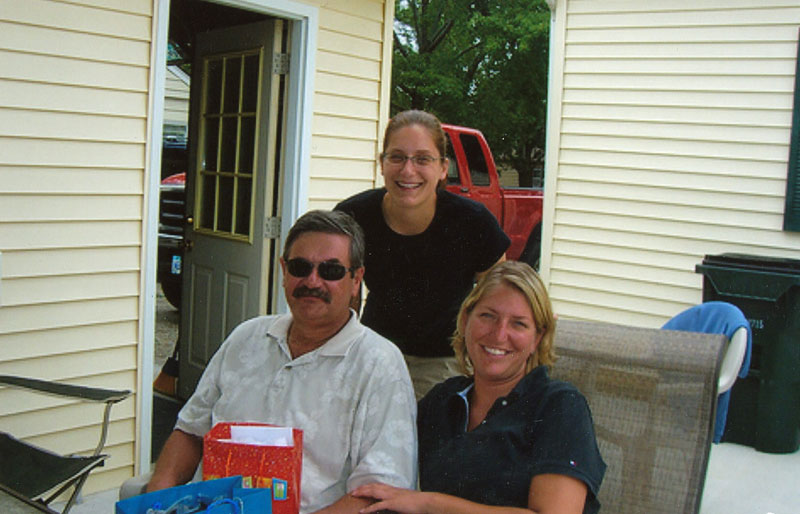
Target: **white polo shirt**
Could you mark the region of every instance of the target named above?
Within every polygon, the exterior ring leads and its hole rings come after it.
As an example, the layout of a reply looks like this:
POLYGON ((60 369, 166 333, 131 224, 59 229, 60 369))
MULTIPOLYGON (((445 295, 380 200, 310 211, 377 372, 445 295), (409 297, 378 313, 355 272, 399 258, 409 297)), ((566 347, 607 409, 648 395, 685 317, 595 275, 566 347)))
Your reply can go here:
POLYGON ((180 412, 175 428, 201 437, 215 424, 222 421, 259 422, 303 429, 303 465, 301 489, 301 514, 313 512, 331 504, 358 486, 377 481, 400 487, 415 488, 417 464, 416 426, 416 403, 408 372, 402 354, 394 344, 360 323, 352 310, 351 318, 341 330, 321 347, 292 360, 286 339, 292 320, 291 315, 264 316, 245 321, 234 330, 211 359, 199 382, 195 392, 180 412))

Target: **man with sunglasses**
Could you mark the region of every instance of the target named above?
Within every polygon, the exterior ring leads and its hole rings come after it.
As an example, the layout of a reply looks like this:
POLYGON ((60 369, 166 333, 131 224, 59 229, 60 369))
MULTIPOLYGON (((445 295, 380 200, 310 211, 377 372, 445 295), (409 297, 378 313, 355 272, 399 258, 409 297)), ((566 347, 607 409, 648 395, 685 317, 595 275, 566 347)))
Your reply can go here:
POLYGON ((347 214, 336 211, 312 211, 300 217, 288 233, 281 262, 284 290, 291 313, 258 317, 244 322, 234 329, 210 361, 193 395, 180 412, 174 431, 164 446, 146 490, 156 490, 190 481, 202 456, 202 437, 217 421, 253 421, 303 429, 303 461, 300 513, 356 513, 370 502, 347 494, 360 485, 378 481, 410 489, 416 486, 416 402, 404 359, 396 346, 359 322, 355 312, 349 308, 350 298, 359 290, 364 271, 364 239, 360 226, 347 214))

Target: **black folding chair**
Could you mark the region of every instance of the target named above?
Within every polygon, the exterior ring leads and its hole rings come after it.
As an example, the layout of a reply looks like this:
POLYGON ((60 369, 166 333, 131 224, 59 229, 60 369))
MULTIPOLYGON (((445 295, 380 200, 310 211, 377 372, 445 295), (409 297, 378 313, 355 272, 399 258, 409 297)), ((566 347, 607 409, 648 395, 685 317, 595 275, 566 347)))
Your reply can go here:
POLYGON ((61 455, 17 439, 6 432, 0 432, 0 489, 3 493, 27 499, 46 507, 56 498, 72 486, 73 490, 61 513, 66 514, 72 507, 77 499, 89 473, 95 468, 102 465, 108 455, 101 454, 107 437, 111 406, 131 395, 130 390, 113 390, 79 386, 43 380, 5 375, 0 375, 0 385, 24 389, 31 391, 94 402, 105 403, 105 407, 100 438, 98 444, 91 456, 61 455))

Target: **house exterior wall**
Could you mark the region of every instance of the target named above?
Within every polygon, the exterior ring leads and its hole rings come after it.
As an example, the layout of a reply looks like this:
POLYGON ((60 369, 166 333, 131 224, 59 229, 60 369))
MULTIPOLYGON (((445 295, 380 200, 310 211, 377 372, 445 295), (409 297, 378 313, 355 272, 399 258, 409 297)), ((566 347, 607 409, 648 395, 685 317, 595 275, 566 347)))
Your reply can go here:
POLYGON ((189 77, 176 66, 168 66, 165 82, 164 115, 163 125, 184 126, 184 137, 188 126, 190 82, 189 77))
POLYGON ((377 178, 377 159, 388 112, 392 38, 391 34, 394 9, 394 1, 355 0, 351 1, 322 2, 319 18, 319 33, 315 82, 314 116, 312 128, 312 151, 310 171, 309 208, 331 208, 339 201, 355 193, 375 186, 377 178))
MULTIPOLYGON (((143 184, 151 33, 151 0, 87 0, 76 2, 2 0, 0 7, 0 180, 0 281, 0 373, 16 374, 112 388, 136 389, 142 229, 143 184)), ((4 389, 0 391, 0 429, 58 452, 90 451, 97 445, 103 407, 4 389)), ((131 474, 134 452, 135 402, 132 398, 114 406, 107 448, 110 457, 103 469, 95 473, 86 490, 112 487, 131 474)))
POLYGON ((654 0, 559 0, 553 12, 550 103, 542 270, 558 313, 566 317, 656 327, 684 308, 702 301, 702 276, 694 271, 705 255, 727 252, 798 258, 800 234, 782 231, 794 89, 800 7, 796 0, 679 0, 671 3, 654 0))
MULTIPOLYGON (((148 122, 155 0, 0 0, 0 169, 0 373, 17 374, 104 387, 137 390, 142 341, 143 272, 155 263, 143 262, 148 207, 148 122)), ((378 139, 388 108, 388 85, 391 54, 382 43, 391 30, 393 1, 304 2, 319 8, 309 208, 328 206, 351 193, 374 185, 378 139)), ((0 388, 0 429, 58 452, 89 451, 96 445, 101 417, 101 408, 0 388)), ((137 426, 136 397, 114 406, 106 453, 112 455, 104 467, 93 472, 84 492, 115 488, 134 472, 137 426)))

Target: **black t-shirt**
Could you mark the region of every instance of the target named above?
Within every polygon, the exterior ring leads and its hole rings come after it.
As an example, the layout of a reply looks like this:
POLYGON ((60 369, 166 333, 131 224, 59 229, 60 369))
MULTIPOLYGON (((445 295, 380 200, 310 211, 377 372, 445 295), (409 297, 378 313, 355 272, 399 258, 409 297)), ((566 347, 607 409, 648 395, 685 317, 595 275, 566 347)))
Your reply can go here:
POLYGON ((358 194, 338 204, 335 209, 350 213, 364 230, 366 240, 365 283, 369 292, 361 319, 362 323, 391 340, 406 354, 425 357, 453 356, 449 342, 455 328, 455 319, 461 303, 473 286, 475 274, 486 270, 502 256, 510 242, 493 215, 483 205, 442 190, 438 190, 435 216, 428 228, 421 234, 408 236, 398 234, 387 225, 382 214, 382 201, 386 189, 375 189, 358 194))
POLYGON ((467 390, 473 383, 472 378, 457 376, 437 385, 420 401, 418 410, 419 470, 421 490, 449 494, 487 505, 527 508, 531 480, 536 475, 550 473, 572 476, 588 486, 585 514, 598 512, 599 506, 596 496, 606 468, 598 449, 590 412, 584 397, 575 387, 568 383, 550 379, 544 366, 539 366, 523 378, 508 396, 497 400, 483 423, 471 431, 466 431, 468 417, 467 390))

